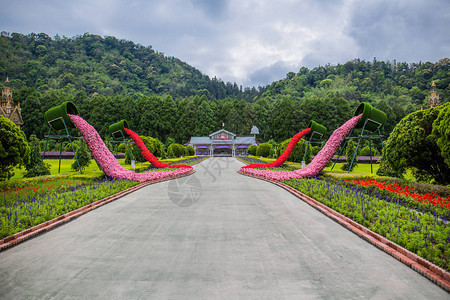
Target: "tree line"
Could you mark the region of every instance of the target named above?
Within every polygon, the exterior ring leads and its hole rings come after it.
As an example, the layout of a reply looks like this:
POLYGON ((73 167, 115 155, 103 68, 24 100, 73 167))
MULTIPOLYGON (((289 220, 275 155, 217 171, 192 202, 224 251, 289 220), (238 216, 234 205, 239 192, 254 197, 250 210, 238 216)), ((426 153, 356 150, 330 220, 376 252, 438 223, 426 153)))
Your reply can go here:
POLYGON ((156 137, 164 143, 167 139, 174 139, 179 143, 186 143, 191 136, 203 136, 221 128, 221 124, 225 122, 225 128, 239 135, 249 135, 251 127, 255 124, 260 130, 259 141, 283 141, 306 127, 311 119, 327 127, 329 134, 349 118, 360 102, 365 101, 386 112, 388 118, 382 132, 387 138, 395 125, 405 116, 411 112, 426 108, 431 82, 435 81, 442 104, 448 101, 450 94, 450 59, 444 58, 435 63, 429 62, 410 63, 393 61, 366 61, 358 59, 341 64, 320 66, 310 69, 303 67, 297 72, 289 72, 285 78, 264 87, 243 88, 234 83, 225 83, 217 78, 210 78, 191 66, 173 57, 168 57, 146 46, 108 36, 103 37, 86 33, 72 38, 56 36, 52 38, 44 33, 23 34, 2 32, 0 38, 0 79, 9 75, 15 101, 20 102, 25 123, 23 129, 27 137, 33 134, 42 139, 49 129, 43 120, 44 111, 67 100, 73 101, 79 109, 80 115, 93 125, 105 138, 108 134, 108 125, 125 118, 133 130, 142 135, 156 137))

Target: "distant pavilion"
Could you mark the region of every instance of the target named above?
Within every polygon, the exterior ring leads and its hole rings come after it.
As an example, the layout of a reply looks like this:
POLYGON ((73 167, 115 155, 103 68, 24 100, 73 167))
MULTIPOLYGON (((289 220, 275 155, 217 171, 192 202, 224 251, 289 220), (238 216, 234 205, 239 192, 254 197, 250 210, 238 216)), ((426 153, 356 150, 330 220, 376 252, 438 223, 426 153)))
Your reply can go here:
POLYGON ((221 156, 227 156, 246 155, 248 148, 252 145, 257 145, 255 136, 251 136, 239 137, 235 134, 222 128, 221 130, 212 133, 208 136, 200 137, 191 137, 189 144, 194 147, 196 155, 221 156))

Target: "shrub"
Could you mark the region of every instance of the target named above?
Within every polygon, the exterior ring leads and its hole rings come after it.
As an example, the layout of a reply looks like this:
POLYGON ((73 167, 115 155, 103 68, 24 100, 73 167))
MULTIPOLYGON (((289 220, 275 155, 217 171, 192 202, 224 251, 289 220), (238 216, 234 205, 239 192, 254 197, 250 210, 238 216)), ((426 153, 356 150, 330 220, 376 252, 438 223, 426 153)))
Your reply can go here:
POLYGON ((262 143, 257 147, 256 156, 269 157, 271 153, 272 150, 273 152, 273 145, 268 143, 262 143))
POLYGON ((24 177, 27 178, 39 176, 50 175, 50 164, 44 163, 44 162, 40 153, 40 146, 39 139, 37 139, 35 135, 31 135, 29 144, 31 145, 30 149, 31 149, 29 162, 25 166, 27 171, 24 173, 24 177))
POLYGON ((432 135, 430 137, 431 140, 434 141, 441 151, 441 154, 444 159, 446 164, 450 167, 450 102, 444 104, 441 109, 437 118, 433 123, 432 135))
POLYGON ((253 145, 249 146, 249 147, 247 151, 248 154, 251 155, 256 156, 256 154, 258 146, 256 145, 253 145))
POLYGON ((371 147, 367 146, 366 146, 361 149, 360 154, 362 156, 369 156, 371 155, 370 153, 372 152, 372 156, 379 156, 380 154, 378 150, 376 148, 372 147, 372 149, 369 148, 371 147), (369 150, 373 150, 371 151, 369 150))
MULTIPOLYGON (((446 164, 445 159, 442 154, 442 150, 437 144, 438 140, 445 151, 445 142, 448 137, 440 138, 441 119, 438 117, 441 110, 449 109, 450 103, 444 105, 414 112, 406 116, 396 125, 385 144, 383 151, 383 158, 381 164, 388 164, 392 171, 396 173, 397 177, 401 177, 405 173, 407 169, 411 169, 416 178, 428 178, 432 177, 436 182, 444 185, 450 183, 450 166, 446 164), (432 135, 433 126, 438 126, 432 135)), ((445 113, 442 114, 442 119, 445 125, 445 113)))
MULTIPOLYGON (((287 160, 293 162, 300 162, 303 158, 305 152, 307 140, 301 139, 294 148, 287 160)), ((277 157, 279 157, 285 150, 291 139, 287 139, 280 143, 277 148, 277 157)), ((308 150, 305 158, 305 162, 308 163, 311 161, 311 147, 308 147, 308 150)))
MULTIPOLYGON (((159 157, 164 157, 163 145, 162 144, 159 140, 152 137, 144 136, 140 136, 140 137, 144 144, 147 148, 154 156, 159 157)), ((141 161, 142 163, 146 159, 142 156, 141 152, 137 147, 137 146, 133 144, 129 144, 128 147, 130 149, 132 156, 135 161, 141 161)), ((126 146, 125 144, 121 144, 120 143, 119 148, 125 152, 125 161, 126 165, 131 163, 131 159, 129 154, 127 150, 126 151, 126 146)))
POLYGON ((16 167, 21 167, 29 161, 30 157, 30 148, 28 145, 25 134, 10 120, 0 115, 0 181, 10 179, 14 174, 13 169, 16 167))
MULTIPOLYGON (((73 152, 72 146, 71 145, 69 141, 64 147, 63 151, 68 152, 73 152)), ((76 151, 78 147, 79 147, 77 143, 73 142, 72 143, 72 144, 75 150, 76 151)))
POLYGON ((82 170, 86 167, 91 163, 91 157, 89 151, 85 142, 82 142, 81 146, 78 147, 75 153, 78 160, 78 163, 76 159, 74 159, 74 161, 72 165, 71 164, 71 169, 76 171, 80 170, 78 164, 79 163, 81 170, 82 170))
POLYGON ((185 147, 185 156, 191 156, 195 155, 195 150, 192 146, 188 145, 186 146, 185 147))
POLYGON ((171 155, 174 157, 179 157, 183 155, 184 155, 184 146, 180 144, 176 143, 172 143, 174 144, 169 145, 168 149, 168 153, 172 152, 171 153, 171 155))
POLYGON ((315 156, 315 155, 319 154, 318 153, 321 149, 321 147, 319 146, 312 146, 311 149, 311 154, 315 156))
MULTIPOLYGON (((356 145, 355 141, 351 140, 349 140, 346 147, 346 157, 347 155, 346 162, 342 165, 341 169, 346 171, 349 170, 350 165, 352 161, 356 149, 356 145)), ((357 156, 355 156, 355 158, 351 167, 350 171, 352 171, 356 166, 358 161, 357 156)))
POLYGON ((127 152, 127 147, 125 143, 120 143, 117 149, 117 150, 119 153, 123 153, 127 152))

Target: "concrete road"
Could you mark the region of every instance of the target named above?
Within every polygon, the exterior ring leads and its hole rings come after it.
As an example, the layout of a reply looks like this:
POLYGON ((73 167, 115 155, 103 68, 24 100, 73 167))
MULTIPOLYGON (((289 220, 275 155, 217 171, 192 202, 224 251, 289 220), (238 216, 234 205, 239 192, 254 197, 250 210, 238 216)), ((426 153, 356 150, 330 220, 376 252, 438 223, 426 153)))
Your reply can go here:
POLYGON ((446 292, 422 276, 329 219, 286 191, 272 184, 237 174, 236 171, 242 164, 233 158, 212 158, 194 167, 197 171, 193 176, 149 186, 89 213, 59 228, 0 253, 0 298, 7 299, 231 299, 241 298, 262 299, 450 299, 446 292))

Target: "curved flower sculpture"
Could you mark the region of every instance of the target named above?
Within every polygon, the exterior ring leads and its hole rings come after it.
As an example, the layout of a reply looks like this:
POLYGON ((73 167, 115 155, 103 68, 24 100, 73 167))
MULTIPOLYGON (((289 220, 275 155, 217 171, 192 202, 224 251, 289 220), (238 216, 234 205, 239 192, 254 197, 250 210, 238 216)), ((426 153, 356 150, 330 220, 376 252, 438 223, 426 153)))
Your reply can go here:
POLYGON ((289 143, 284 151, 277 160, 268 164, 250 164, 246 166, 242 167, 243 168, 253 168, 272 167, 276 167, 280 166, 285 162, 292 152, 297 144, 301 139, 303 136, 307 134, 310 130, 310 128, 307 128, 293 136, 293 137, 289 143))
POLYGON ((75 126, 83 135, 88 147, 97 163, 105 174, 110 177, 115 178, 132 180, 141 182, 159 179, 172 176, 176 176, 191 171, 193 167, 185 168, 181 168, 171 171, 150 172, 144 173, 136 173, 133 171, 123 168, 106 146, 94 127, 92 126, 79 116, 68 114, 69 117, 75 126))
MULTIPOLYGON (((312 177, 318 174, 331 160, 338 148, 350 131, 355 127, 362 115, 362 114, 352 118, 342 125, 342 126, 335 130, 328 140, 323 148, 305 168, 290 172, 283 171, 263 170, 242 167, 241 172, 270 179, 282 181, 293 178, 297 178, 312 177)), ((267 165, 263 165, 265 168, 267 165)))
POLYGON ((145 145, 141 138, 133 131, 127 128, 124 128, 126 132, 132 139, 136 145, 140 150, 145 159, 151 163, 154 166, 158 168, 191 168, 191 166, 185 165, 170 165, 160 162, 148 149, 145 145))

